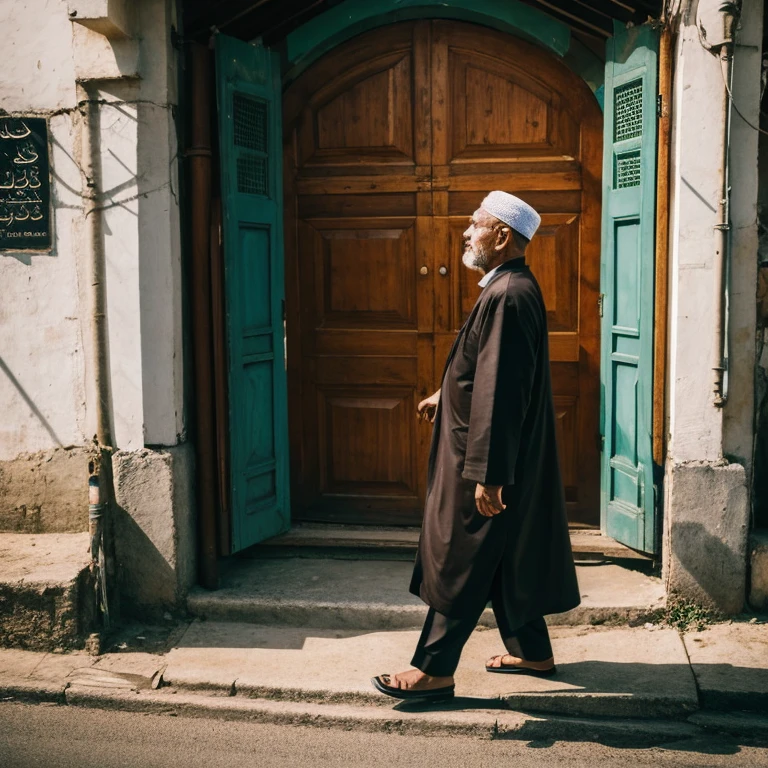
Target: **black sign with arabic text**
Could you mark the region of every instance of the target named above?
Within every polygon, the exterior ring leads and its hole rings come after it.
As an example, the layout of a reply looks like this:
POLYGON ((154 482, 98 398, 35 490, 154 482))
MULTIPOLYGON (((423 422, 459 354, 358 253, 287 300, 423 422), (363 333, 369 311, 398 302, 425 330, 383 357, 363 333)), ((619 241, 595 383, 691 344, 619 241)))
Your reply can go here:
POLYGON ((43 118, 13 118, 0 116, 0 250, 44 250, 51 247, 52 239, 50 208, 50 189, 47 121, 43 118))

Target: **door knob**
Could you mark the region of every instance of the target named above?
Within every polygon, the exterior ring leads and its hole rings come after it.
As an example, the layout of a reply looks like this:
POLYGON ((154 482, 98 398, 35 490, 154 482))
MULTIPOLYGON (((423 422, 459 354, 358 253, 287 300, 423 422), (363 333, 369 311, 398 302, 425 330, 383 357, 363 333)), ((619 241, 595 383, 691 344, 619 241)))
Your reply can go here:
POLYGON ((448 274, 448 270, 446 266, 442 265, 438 270, 440 275, 445 276, 448 274))
POLYGON ((419 270, 421 275, 427 275, 428 273, 428 267, 425 265, 423 265, 419 270))

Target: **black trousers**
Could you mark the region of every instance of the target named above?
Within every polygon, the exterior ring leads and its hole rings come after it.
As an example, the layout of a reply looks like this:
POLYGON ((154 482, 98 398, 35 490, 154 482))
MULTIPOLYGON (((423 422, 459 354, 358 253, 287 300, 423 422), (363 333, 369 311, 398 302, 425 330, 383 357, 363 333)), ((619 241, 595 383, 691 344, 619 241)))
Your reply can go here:
MULTIPOLYGON (((432 677, 452 676, 457 668, 463 648, 475 627, 486 605, 482 605, 477 615, 458 619, 450 618, 430 607, 411 664, 432 677)), ((530 661, 545 661, 553 656, 547 625, 542 616, 515 630, 511 630, 503 590, 495 580, 491 596, 492 607, 503 643, 509 654, 530 661)))

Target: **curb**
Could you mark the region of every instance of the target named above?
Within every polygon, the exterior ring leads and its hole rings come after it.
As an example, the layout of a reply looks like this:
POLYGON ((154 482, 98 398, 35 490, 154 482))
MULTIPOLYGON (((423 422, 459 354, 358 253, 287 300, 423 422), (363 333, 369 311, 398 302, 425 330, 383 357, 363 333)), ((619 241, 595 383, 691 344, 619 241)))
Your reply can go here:
POLYGON ((403 709, 378 707, 357 707, 350 705, 291 702, 224 696, 202 696, 171 691, 151 693, 145 692, 108 691, 72 685, 66 691, 66 704, 74 706, 173 716, 243 720, 276 725, 297 725, 416 735, 465 736, 488 739, 595 741, 641 746, 647 746, 701 737, 703 729, 691 723, 659 720, 636 720, 621 718, 594 719, 588 718, 552 717, 522 713, 504 709, 472 710, 449 709, 437 710, 432 707, 403 709))
POLYGON ((520 712, 505 708, 505 703, 459 697, 439 710, 434 706, 401 703, 390 707, 273 700, 223 695, 198 695, 169 688, 157 690, 94 687, 79 684, 41 687, 20 683, 0 686, 0 700, 27 703, 50 703, 79 707, 176 717, 189 717, 243 721, 275 725, 289 725, 429 736, 460 736, 487 739, 542 741, 592 742, 637 748, 656 746, 721 734, 755 743, 768 744, 768 717, 752 713, 734 712, 728 713, 696 712, 685 720, 641 719, 626 717, 577 717, 520 712))
MULTIPOLYGON (((181 693, 169 689, 164 691, 128 691, 72 685, 57 697, 56 703, 79 707, 178 717, 190 717, 254 722, 264 724, 302 726, 429 736, 460 736, 484 739, 590 742, 641 748, 700 738, 714 732, 768 743, 768 718, 753 715, 697 713, 686 721, 646 720, 623 718, 583 718, 522 713, 500 708, 478 709, 442 709, 397 705, 391 708, 277 701, 226 696, 204 696, 181 693)), ((464 706, 471 706, 472 700, 464 700, 464 706)))
MULTIPOLYGON (((616 717, 647 720, 657 718, 681 720, 699 709, 696 701, 688 697, 660 697, 651 695, 586 693, 570 693, 565 698, 559 691, 553 694, 528 692, 524 694, 503 694, 490 698, 456 697, 464 702, 480 704, 485 708, 533 713, 545 717, 562 717, 589 718, 616 717)), ((321 689, 281 688, 240 683, 236 678, 231 684, 192 682, 171 678, 164 681, 169 688, 181 694, 224 698, 236 697, 264 701, 298 704, 343 705, 388 710, 392 705, 392 700, 374 691, 337 691, 321 689)))

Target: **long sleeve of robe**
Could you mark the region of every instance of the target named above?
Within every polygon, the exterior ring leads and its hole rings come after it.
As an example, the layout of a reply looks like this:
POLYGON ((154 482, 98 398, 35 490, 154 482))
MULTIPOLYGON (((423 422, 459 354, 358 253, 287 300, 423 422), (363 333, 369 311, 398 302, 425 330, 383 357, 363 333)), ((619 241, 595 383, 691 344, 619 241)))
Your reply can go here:
POLYGON ((515 470, 525 418, 531 398, 538 351, 541 346, 541 336, 545 331, 535 314, 522 323, 516 299, 506 294, 493 293, 486 303, 477 330, 476 351, 476 364, 473 383, 466 454, 462 477, 485 485, 500 486, 513 485, 515 481, 515 470))
POLYGON ((554 411, 551 388, 545 306, 537 282, 521 259, 503 264, 483 291, 452 348, 443 375, 440 401, 434 425, 423 527, 410 590, 441 613, 453 617, 476 616, 489 599, 492 584, 500 585, 514 627, 539 616, 568 610, 579 604, 580 599, 568 532, 564 496, 557 454, 554 411), (502 487, 506 509, 492 519, 481 516, 476 509, 474 496, 476 483, 502 487))

